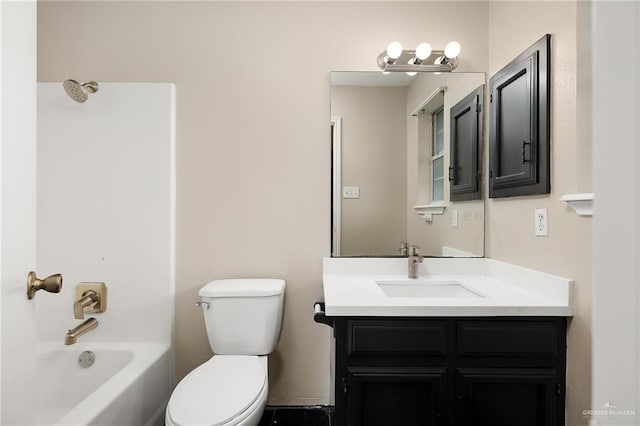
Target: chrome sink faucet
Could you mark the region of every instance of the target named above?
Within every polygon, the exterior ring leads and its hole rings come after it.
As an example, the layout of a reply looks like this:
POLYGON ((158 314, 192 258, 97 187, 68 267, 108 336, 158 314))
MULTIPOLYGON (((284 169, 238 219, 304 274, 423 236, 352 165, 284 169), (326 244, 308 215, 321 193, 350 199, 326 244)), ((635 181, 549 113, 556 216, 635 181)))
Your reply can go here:
POLYGON ((416 245, 408 245, 408 252, 409 250, 408 258, 408 278, 413 279, 418 278, 418 274, 419 264, 423 262, 424 258, 418 254, 418 250, 420 247, 416 245))

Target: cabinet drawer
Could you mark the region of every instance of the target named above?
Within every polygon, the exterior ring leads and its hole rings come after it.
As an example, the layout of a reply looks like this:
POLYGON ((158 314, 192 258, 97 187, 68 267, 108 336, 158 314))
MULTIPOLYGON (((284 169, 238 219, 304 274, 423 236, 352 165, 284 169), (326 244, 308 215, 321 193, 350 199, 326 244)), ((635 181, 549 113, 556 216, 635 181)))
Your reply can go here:
POLYGON ((550 358, 557 357, 564 346, 559 340, 561 331, 558 323, 553 321, 546 322, 508 321, 491 322, 487 321, 459 321, 457 325, 457 355, 463 357, 486 357, 499 356, 541 358, 550 358))
POLYGON ((348 322, 347 349, 347 356, 360 355, 413 355, 446 356, 446 321, 391 320, 353 320, 348 322))

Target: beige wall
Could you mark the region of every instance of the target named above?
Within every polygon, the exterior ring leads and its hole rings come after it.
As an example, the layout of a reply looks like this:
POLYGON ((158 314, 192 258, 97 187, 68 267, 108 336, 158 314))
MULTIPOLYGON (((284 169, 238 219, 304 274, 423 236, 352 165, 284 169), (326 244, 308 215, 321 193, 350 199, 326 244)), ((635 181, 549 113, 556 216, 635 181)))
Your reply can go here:
POLYGON ((284 327, 279 347, 270 359, 270 404, 323 404, 329 401, 329 329, 312 321, 312 302, 322 297, 321 258, 330 254, 330 226, 329 71, 334 70, 376 70, 375 59, 392 39, 413 47, 426 38, 434 47, 456 38, 463 47, 460 70, 487 70, 488 5, 478 2, 371 3, 131 2, 45 2, 38 5, 38 81, 62 81, 68 78, 103 81, 166 81, 176 83, 177 105, 177 271, 175 343, 177 380, 211 356, 200 311, 193 306, 199 287, 211 279, 230 277, 281 277, 287 280, 284 327))
POLYGON ((577 135, 584 116, 577 116, 588 97, 583 88, 584 68, 579 66, 576 49, 584 45, 575 3, 439 2, 391 3, 182 3, 160 2, 98 3, 39 3, 38 81, 61 81, 68 78, 103 81, 170 81, 177 85, 177 207, 176 372, 177 380, 210 356, 200 311, 192 307, 199 287, 212 278, 269 276, 285 278, 288 282, 282 340, 276 353, 271 357, 270 404, 320 404, 329 402, 329 329, 311 321, 311 303, 322 297, 321 258, 330 252, 329 70, 375 70, 375 57, 391 40, 398 39, 409 47, 426 38, 435 47, 455 38, 463 45, 460 71, 489 71, 489 77, 548 31, 552 36, 552 191, 551 195, 487 201, 486 215, 486 256, 574 278, 576 313, 569 330, 568 411, 569 425, 585 424, 580 411, 589 407, 590 379, 590 291, 591 219, 576 216, 558 199, 562 194, 590 190, 589 141, 577 135), (548 207, 550 237, 537 239, 533 234, 533 209, 548 207))
POLYGON ((406 212, 403 208, 406 204, 406 87, 358 86, 335 86, 331 86, 331 115, 341 117, 341 172, 342 186, 358 186, 360 190, 359 199, 341 199, 341 256, 396 254, 401 241, 406 241, 406 212))
POLYGON ((581 9, 579 13, 575 2, 492 2, 489 6, 489 77, 546 33, 552 34, 551 159, 551 195, 495 199, 487 201, 486 256, 493 258, 575 279, 574 294, 575 315, 570 322, 568 339, 567 413, 569 425, 587 425, 587 420, 583 418, 582 411, 590 408, 591 328, 591 219, 578 216, 558 199, 564 194, 590 191, 590 142, 588 137, 577 137, 588 133, 579 129, 588 125, 577 113, 588 108, 589 95, 584 83, 588 78, 589 67, 581 67, 577 55, 577 46, 585 47, 588 23, 581 9), (547 208, 549 217, 549 237, 534 237, 533 216, 535 208, 547 208))

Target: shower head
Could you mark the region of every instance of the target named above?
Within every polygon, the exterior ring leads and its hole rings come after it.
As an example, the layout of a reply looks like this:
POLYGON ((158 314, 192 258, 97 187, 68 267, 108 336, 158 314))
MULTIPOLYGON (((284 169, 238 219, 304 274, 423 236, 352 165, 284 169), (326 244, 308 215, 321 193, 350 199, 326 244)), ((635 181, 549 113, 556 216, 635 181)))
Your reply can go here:
POLYGON ((75 101, 81 103, 85 102, 88 98, 89 93, 93 93, 97 92, 99 87, 98 83, 94 81, 90 81, 82 84, 72 79, 67 79, 63 84, 64 89, 68 96, 75 101))

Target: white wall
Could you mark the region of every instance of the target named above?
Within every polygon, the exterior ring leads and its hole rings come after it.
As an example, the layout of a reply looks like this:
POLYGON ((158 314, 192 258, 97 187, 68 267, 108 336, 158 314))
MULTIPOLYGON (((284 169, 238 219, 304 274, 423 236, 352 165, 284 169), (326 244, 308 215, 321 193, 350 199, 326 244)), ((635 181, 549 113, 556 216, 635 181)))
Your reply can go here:
POLYGON ((35 212, 36 86, 36 3, 28 1, 1 1, 0 6, 0 92, 1 96, 0 113, 0 287, 2 325, 1 332, 1 424, 6 425, 33 425, 34 420, 32 407, 35 381, 33 352, 35 345, 36 322, 34 312, 41 295, 30 301, 26 296, 26 277, 28 272, 35 269, 35 212))
POLYGON ((98 328, 78 340, 79 344, 94 341, 148 341, 170 343, 173 321, 174 279, 174 86, 167 83, 100 83, 100 89, 83 104, 77 103, 66 96, 61 83, 38 83, 38 167, 37 262, 39 271, 63 273, 64 285, 60 294, 40 300, 37 311, 39 340, 62 343, 66 330, 82 322, 72 317, 76 283, 82 282, 105 282, 108 289, 107 312, 84 315, 96 317, 100 323, 98 328))
POLYGON ((594 2, 593 7, 593 155, 594 161, 593 176, 595 199, 594 227, 593 306, 593 394, 590 409, 602 411, 607 402, 617 408, 609 411, 634 410, 635 416, 595 415, 592 425, 638 425, 640 420, 640 345, 639 336, 640 306, 639 273, 640 257, 640 174, 637 167, 640 162, 639 138, 640 96, 640 5, 636 2, 594 2), (610 66, 611 57, 625 57, 624 66, 610 66))

